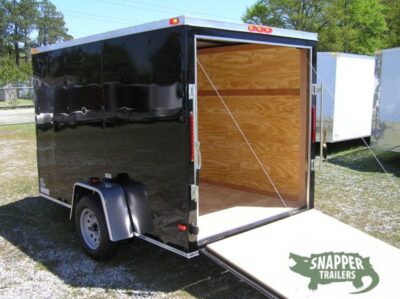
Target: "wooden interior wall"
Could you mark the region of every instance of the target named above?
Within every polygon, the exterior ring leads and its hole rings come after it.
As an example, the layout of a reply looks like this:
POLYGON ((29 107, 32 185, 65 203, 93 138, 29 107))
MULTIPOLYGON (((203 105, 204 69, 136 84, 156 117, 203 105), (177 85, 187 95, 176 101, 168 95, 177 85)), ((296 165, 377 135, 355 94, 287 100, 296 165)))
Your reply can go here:
MULTIPOLYGON (((306 136, 307 90, 300 89, 301 85, 307 83, 307 75, 306 50, 293 48, 261 45, 237 45, 215 48, 198 49, 198 58, 221 95, 282 195, 289 200, 305 201, 306 163, 306 136)), ((199 66, 198 67, 198 128, 202 157, 202 168, 200 172, 200 181, 208 182, 269 195, 276 196, 274 189, 263 172, 245 141, 199 66)))

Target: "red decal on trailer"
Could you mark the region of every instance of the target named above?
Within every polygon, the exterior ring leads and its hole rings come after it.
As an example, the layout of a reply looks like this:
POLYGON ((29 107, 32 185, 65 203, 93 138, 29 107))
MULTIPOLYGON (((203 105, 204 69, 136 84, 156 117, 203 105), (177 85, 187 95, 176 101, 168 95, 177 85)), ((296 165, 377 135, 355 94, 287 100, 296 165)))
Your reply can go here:
POLYGON ((193 112, 190 112, 190 136, 191 150, 190 154, 191 162, 194 162, 194 143, 195 139, 194 124, 194 116, 193 112))
POLYGON ((316 141, 316 108, 314 104, 312 107, 312 128, 311 135, 312 143, 315 143, 316 141))

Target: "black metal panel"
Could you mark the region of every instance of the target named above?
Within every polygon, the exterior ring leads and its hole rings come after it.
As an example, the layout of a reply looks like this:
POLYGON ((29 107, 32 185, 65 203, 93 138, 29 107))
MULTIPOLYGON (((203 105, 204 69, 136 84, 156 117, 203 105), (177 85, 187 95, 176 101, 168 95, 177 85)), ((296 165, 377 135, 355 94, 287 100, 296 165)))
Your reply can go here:
POLYGON ((106 156, 106 171, 115 177, 119 173, 127 173, 134 180, 143 184, 147 192, 155 229, 151 234, 162 241, 187 248, 187 233, 178 231, 177 223, 187 223, 188 197, 188 155, 186 151, 187 128, 185 120, 183 69, 182 37, 183 33, 182 28, 171 28, 112 39, 104 42, 104 66, 105 128, 107 139, 104 147, 106 156))
POLYGON ((56 177, 57 182, 54 187, 50 188, 51 196, 71 202, 72 194, 72 187, 75 182, 85 180, 89 177, 104 175, 104 152, 101 148, 104 142, 103 125, 103 112, 104 100, 102 94, 101 64, 102 60, 101 54, 102 46, 100 42, 52 51, 49 63, 49 75, 54 93, 54 113, 53 117, 54 127, 56 177))
POLYGON ((42 192, 46 192, 47 188, 55 185, 55 152, 53 128, 53 110, 54 98, 51 86, 48 76, 48 62, 50 53, 44 53, 32 56, 33 72, 33 82, 35 94, 35 111, 37 122, 36 126, 37 130, 36 131, 38 143, 37 150, 38 178, 39 176, 39 187, 42 192))
POLYGON ((187 142, 189 139, 187 131, 184 82, 184 60, 186 56, 182 51, 184 27, 175 27, 111 39, 57 50, 33 56, 34 75, 37 100, 36 113, 43 121, 37 125, 39 176, 43 185, 50 190, 50 196, 70 203, 74 183, 94 176, 103 177, 105 173, 110 173, 114 177, 121 173, 126 173, 134 180, 143 184, 146 189, 155 228, 151 233, 155 238, 178 247, 187 249, 187 233, 178 231, 177 223, 187 223, 187 216, 189 197, 188 177, 189 159, 187 142))

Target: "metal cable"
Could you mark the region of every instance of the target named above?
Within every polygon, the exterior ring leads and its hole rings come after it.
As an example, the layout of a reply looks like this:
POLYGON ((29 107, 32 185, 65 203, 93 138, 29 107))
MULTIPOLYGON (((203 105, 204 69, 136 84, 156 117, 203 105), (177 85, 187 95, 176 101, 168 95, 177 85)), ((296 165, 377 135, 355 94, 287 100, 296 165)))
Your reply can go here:
MULTIPOLYGON (((252 153, 266 176, 274 189, 285 208, 290 208, 286 205, 285 201, 280 193, 278 189, 259 158, 256 153, 252 146, 237 122, 229 108, 213 83, 211 79, 206 71, 203 66, 197 58, 196 60, 206 77, 209 82, 219 98, 239 131, 245 141, 249 147, 252 153)), ((291 211, 289 209, 289 213, 291 216, 293 215, 291 211)))

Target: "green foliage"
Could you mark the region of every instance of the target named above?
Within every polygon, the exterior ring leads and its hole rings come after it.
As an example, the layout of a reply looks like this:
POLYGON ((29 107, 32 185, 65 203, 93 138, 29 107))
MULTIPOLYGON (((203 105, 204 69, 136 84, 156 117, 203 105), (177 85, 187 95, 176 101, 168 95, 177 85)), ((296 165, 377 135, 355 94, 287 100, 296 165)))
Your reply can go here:
POLYGON ((21 61, 19 68, 15 63, 14 58, 9 55, 4 55, 6 56, 0 57, 0 85, 4 85, 10 83, 26 82, 28 80, 32 77, 32 71, 30 62, 21 61))
POLYGON ((310 0, 306 1, 290 0, 258 0, 254 5, 248 8, 242 18, 246 23, 263 24, 283 28, 310 31, 318 31, 324 24, 324 11, 329 1, 321 0, 310 0))
POLYGON ((28 80, 31 76, 30 55, 30 49, 35 46, 58 42, 72 38, 72 36, 68 35, 63 16, 49 0, 0 0, 0 84, 11 83, 28 80))
POLYGON ((6 44, 12 45, 15 58, 16 64, 19 65, 21 51, 20 48, 21 43, 23 46, 22 54, 25 54, 25 60, 28 60, 27 56, 30 48, 30 35, 35 26, 35 20, 37 19, 36 6, 35 0, 1 0, 0 4, 4 17, 3 21, 5 24, 4 40, 6 44))
POLYGON ((387 46, 387 38, 386 33, 388 29, 386 23, 384 12, 385 6, 381 4, 379 0, 304 0, 300 1, 296 0, 258 0, 254 5, 248 8, 243 16, 243 21, 253 23, 292 29, 316 32, 319 34, 319 50, 324 51, 335 51, 364 54, 374 54, 375 50, 387 46))
MULTIPOLYGON (((5 11, 2 9, 0 9, 0 55, 4 55, 7 51, 6 47, 7 47, 6 37, 6 33, 7 25, 5 11)), ((2 0, 0 0, 0 8, 4 7, 3 6, 2 2, 4 1, 2 0)))
POLYGON ((32 46, 31 37, 32 31, 35 29, 38 18, 37 5, 35 0, 21 0, 18 7, 19 11, 19 15, 24 17, 18 19, 19 26, 18 35, 19 33, 18 42, 24 44, 23 50, 23 54, 25 58, 25 61, 27 61, 30 54, 30 50, 32 46))
POLYGON ((15 63, 15 62, 12 57, 7 55, 8 56, 3 56, 0 60, 0 85, 2 85, 8 83, 13 83, 17 81, 18 81, 18 68, 15 63))
POLYGON ((381 1, 384 6, 384 13, 385 17, 389 30, 387 34, 387 45, 389 48, 398 47, 400 46, 400 0, 383 0, 381 1))
POLYGON ((328 21, 328 26, 324 28, 320 31, 320 49, 327 51, 339 51, 364 54, 374 54, 377 49, 385 47, 387 43, 387 26, 383 12, 384 8, 378 0, 333 0, 331 6, 329 6, 326 12, 326 17, 328 21))

